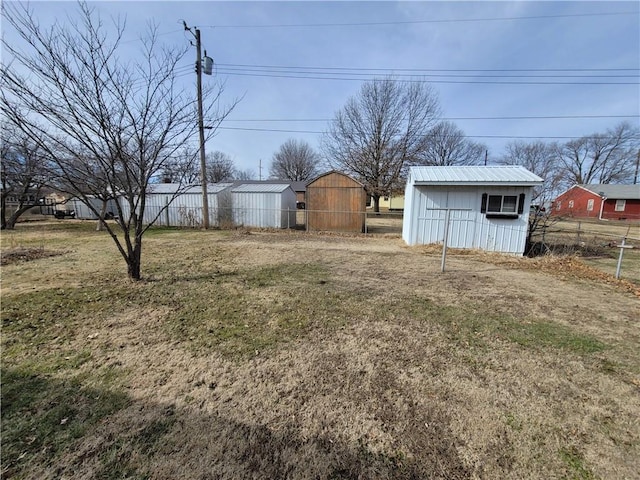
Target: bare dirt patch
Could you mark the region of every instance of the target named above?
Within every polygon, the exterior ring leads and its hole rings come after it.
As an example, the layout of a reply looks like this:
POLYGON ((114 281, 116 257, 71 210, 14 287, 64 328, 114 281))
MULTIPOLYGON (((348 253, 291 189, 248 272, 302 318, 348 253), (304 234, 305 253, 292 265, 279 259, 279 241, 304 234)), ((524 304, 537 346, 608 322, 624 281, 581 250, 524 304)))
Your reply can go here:
POLYGON ((32 248, 22 247, 4 251, 3 250, 0 259, 0 265, 9 265, 14 263, 30 261, 65 254, 66 252, 62 251, 46 250, 42 248, 32 248))
POLYGON ((118 406, 77 437, 55 442, 84 410, 63 412, 51 424, 37 450, 29 447, 31 423, 23 432, 13 412, 47 425, 47 403, 29 403, 23 411, 3 407, 3 463, 28 478, 454 478, 637 478, 637 459, 640 453, 640 365, 637 323, 638 299, 625 285, 591 274, 572 261, 531 260, 452 250, 442 274, 438 247, 406 247, 399 238, 309 234, 297 232, 172 232, 154 233, 144 240, 144 281, 134 284, 121 278, 125 267, 112 257, 108 238, 94 235, 63 240, 74 247, 72 258, 58 257, 3 268, 3 368, 32 375, 42 392, 60 392, 60 384, 75 378, 93 412, 104 408, 97 399, 118 393, 118 406), (58 271, 55 280, 42 275, 43 266, 58 271), (37 290, 27 288, 40 278, 37 290))

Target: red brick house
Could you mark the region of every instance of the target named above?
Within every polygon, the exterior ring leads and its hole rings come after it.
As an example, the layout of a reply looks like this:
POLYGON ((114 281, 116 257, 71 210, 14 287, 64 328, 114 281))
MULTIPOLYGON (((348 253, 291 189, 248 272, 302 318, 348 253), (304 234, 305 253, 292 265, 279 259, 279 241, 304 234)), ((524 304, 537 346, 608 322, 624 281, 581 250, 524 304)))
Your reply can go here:
POLYGON ((584 184, 586 185, 575 185, 557 197, 552 206, 552 215, 577 218, 589 218, 611 220, 640 220, 640 185, 584 184))

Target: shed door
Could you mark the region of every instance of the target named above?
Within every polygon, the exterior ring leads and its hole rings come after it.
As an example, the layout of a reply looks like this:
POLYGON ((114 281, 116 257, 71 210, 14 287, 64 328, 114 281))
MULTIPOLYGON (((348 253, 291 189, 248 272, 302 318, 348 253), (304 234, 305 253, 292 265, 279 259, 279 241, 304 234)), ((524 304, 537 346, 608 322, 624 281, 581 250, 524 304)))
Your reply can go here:
POLYGON ((425 190, 426 195, 420 195, 422 200, 419 208, 420 214, 418 218, 418 243, 428 244, 433 243, 443 243, 447 208, 451 209, 449 221, 448 246, 455 248, 474 248, 475 228, 475 215, 473 211, 474 201, 477 196, 476 191, 464 189, 458 189, 451 191, 443 187, 430 187, 425 190), (471 209, 468 211, 458 211, 454 209, 471 209))

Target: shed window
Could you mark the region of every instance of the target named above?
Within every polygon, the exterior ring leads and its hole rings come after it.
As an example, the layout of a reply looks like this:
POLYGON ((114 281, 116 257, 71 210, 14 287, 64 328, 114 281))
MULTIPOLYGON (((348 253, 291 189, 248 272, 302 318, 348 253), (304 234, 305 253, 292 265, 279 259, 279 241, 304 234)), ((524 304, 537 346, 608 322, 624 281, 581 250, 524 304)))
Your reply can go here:
POLYGON ((568 208, 572 209, 574 206, 574 202, 573 200, 569 200, 568 204, 568 208))
POLYGON ((617 201, 616 199, 615 210, 615 211, 619 212, 623 212, 625 209, 626 204, 626 200, 624 199, 618 199, 617 201))
POLYGON ((594 199, 588 199, 587 204, 587 211, 593 211, 594 205, 594 199))
POLYGON ((487 213, 516 213, 517 209, 518 201, 518 196, 489 195, 488 198, 487 213))

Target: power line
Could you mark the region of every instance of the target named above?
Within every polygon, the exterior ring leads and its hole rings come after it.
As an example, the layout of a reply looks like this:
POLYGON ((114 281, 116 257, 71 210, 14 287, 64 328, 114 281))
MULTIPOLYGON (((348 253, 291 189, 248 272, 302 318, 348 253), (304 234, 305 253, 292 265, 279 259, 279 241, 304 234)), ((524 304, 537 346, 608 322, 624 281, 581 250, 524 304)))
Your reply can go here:
MULTIPOLYGON (((554 78, 638 78, 638 74, 618 74, 614 75, 610 74, 560 74, 556 73, 544 74, 525 74, 508 72, 508 74, 488 74, 485 72, 473 74, 471 73, 425 73, 424 71, 418 75, 417 73, 398 73, 386 71, 383 75, 395 77, 412 77, 421 76, 421 77, 450 78, 554 78)), ((218 64, 218 71, 225 73, 233 72, 252 73, 278 73, 308 75, 333 75, 340 72, 331 71, 327 72, 301 68, 295 71, 274 69, 252 68, 221 67, 218 64)), ((373 74, 370 72, 361 73, 357 71, 345 72, 351 76, 365 76, 369 77, 373 74)))
POLYGON ((440 19, 420 20, 398 21, 374 22, 351 22, 329 23, 269 24, 245 24, 209 25, 202 26, 201 28, 298 28, 303 27, 307 28, 322 27, 346 27, 398 25, 423 24, 444 23, 499 21, 532 20, 558 18, 597 17, 607 16, 636 15, 639 13, 627 11, 625 12, 613 12, 591 13, 552 15, 527 16, 515 17, 497 17, 481 18, 459 19, 440 19))
MULTIPOLYGON (((612 118, 640 118, 640 114, 632 114, 630 115, 558 115, 536 116, 501 116, 479 117, 436 117, 437 120, 526 120, 549 119, 589 119, 612 118)), ((279 119, 274 119, 264 118, 262 119, 226 119, 225 122, 327 122, 333 120, 330 118, 325 118, 307 119, 303 118, 279 119)))
POLYGON ((238 64, 218 63, 217 66, 230 67, 245 67, 250 68, 299 70, 297 69, 312 70, 345 71, 367 71, 372 72, 381 71, 404 72, 605 72, 609 71, 613 72, 626 71, 640 72, 640 68, 540 68, 518 69, 440 69, 418 68, 369 68, 347 67, 306 66, 263 65, 257 64, 238 64))
MULTIPOLYGON (((505 135, 461 135, 458 137, 469 138, 479 138, 502 139, 564 139, 587 138, 592 138, 592 136, 582 136, 578 137, 574 136, 527 136, 505 135)), ((254 128, 234 127, 224 127, 220 126, 218 129, 226 130, 249 131, 271 132, 286 133, 298 133, 321 134, 326 133, 323 131, 299 130, 279 129, 254 128)), ((598 136, 598 138, 614 138, 612 137, 606 137, 598 136)))
MULTIPOLYGON (((409 79, 397 78, 396 81, 407 83, 422 83, 445 84, 500 84, 523 85, 640 85, 640 81, 634 82, 593 82, 549 81, 545 82, 535 81, 515 81, 493 80, 489 81, 475 80, 453 80, 409 79)), ((363 78, 322 76, 322 77, 307 75, 303 76, 286 74, 282 75, 254 73, 243 73, 221 70, 217 72, 232 76, 243 76, 273 78, 282 78, 316 80, 358 81, 363 81, 363 78)))

